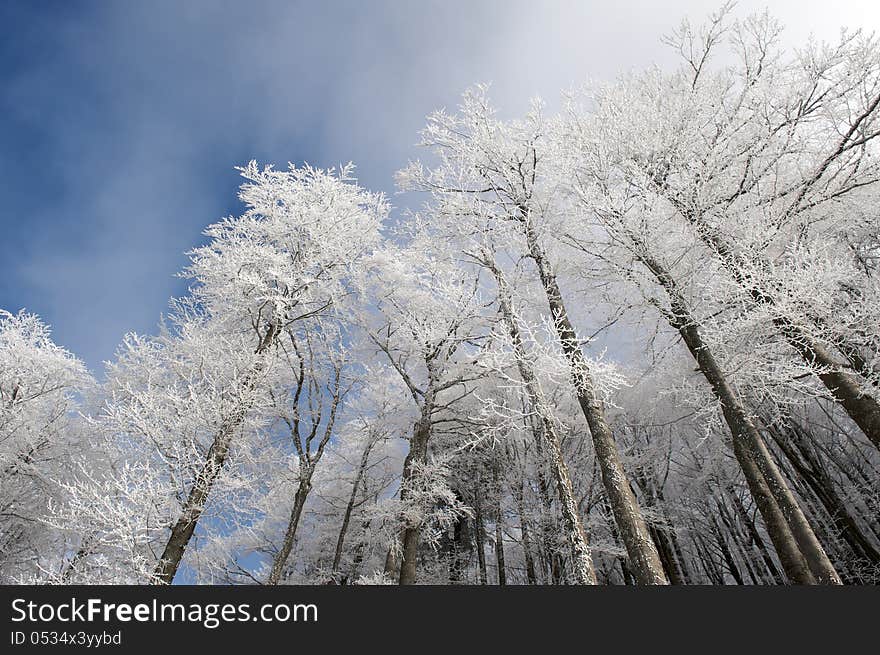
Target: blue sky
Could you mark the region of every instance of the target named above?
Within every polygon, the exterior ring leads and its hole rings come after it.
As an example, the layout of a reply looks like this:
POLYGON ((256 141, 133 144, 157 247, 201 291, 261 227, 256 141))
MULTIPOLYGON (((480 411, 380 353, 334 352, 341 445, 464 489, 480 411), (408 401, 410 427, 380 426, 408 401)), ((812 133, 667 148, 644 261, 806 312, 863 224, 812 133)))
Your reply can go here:
MULTIPOLYGON (((23 306, 51 323, 56 339, 97 371, 127 330, 152 332, 170 296, 184 292, 185 284, 174 276, 186 263, 184 252, 200 242, 202 228, 224 215, 237 212, 235 166, 253 158, 282 165, 289 161, 328 166, 353 160, 363 185, 393 193, 393 172, 419 151, 413 147, 425 115, 438 106, 454 107, 461 92, 473 82, 490 82, 497 102, 511 112, 522 110, 532 95, 556 99, 560 90, 589 79, 607 79, 634 67, 670 63, 671 55, 658 39, 686 15, 698 20, 713 4, 691 0, 651 2, 477 0, 336 2, 110 1, 4 0, 0 5, 0 192, 0 307, 14 312, 23 306)), ((787 38, 798 44, 811 32, 832 39, 841 25, 880 29, 880 10, 863 1, 739 3, 739 15, 766 5, 789 26, 787 38)))

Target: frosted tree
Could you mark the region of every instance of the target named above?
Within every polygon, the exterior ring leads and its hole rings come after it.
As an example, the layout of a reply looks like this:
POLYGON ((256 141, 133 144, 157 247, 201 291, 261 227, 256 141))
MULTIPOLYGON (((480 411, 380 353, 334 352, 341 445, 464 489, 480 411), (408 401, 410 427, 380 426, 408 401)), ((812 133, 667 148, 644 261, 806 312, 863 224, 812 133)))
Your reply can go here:
MULTIPOLYGON (((209 244, 192 252, 192 263, 185 273, 194 283, 192 298, 231 330, 247 331, 253 336, 253 366, 242 382, 255 389, 271 349, 276 346, 279 335, 290 326, 330 310, 337 299, 351 290, 352 270, 362 256, 376 245, 379 226, 387 210, 382 197, 367 193, 351 182, 349 167, 338 174, 309 167, 277 171, 269 167, 260 169, 254 161, 240 171, 249 182, 242 186, 240 198, 249 209, 239 217, 226 219, 208 228, 209 244)), ((213 482, 222 467, 235 434, 247 412, 247 405, 240 405, 220 425, 179 518, 173 527, 156 572, 159 580, 168 584, 173 578, 209 494, 213 482)))
POLYGON ((71 473, 68 460, 87 445, 79 426, 78 412, 83 398, 92 388, 93 382, 82 363, 73 355, 53 342, 49 328, 35 315, 22 311, 15 314, 0 309, 0 490, 0 578, 9 582, 21 576, 39 576, 43 573, 60 574, 65 563, 67 546, 63 533, 45 523, 49 502, 57 502, 61 494, 57 481, 68 479, 71 473))
MULTIPOLYGON (((415 229, 404 248, 388 244, 374 259, 376 287, 373 295, 376 305, 370 335, 373 342, 405 384, 417 412, 401 479, 400 500, 404 517, 399 581, 402 585, 416 582, 419 538, 427 508, 447 491, 438 472, 443 466, 442 460, 432 460, 429 455, 429 443, 438 426, 458 420, 450 415, 450 409, 470 392, 469 385, 476 373, 466 365, 473 359, 472 344, 479 337, 480 297, 478 293, 478 278, 474 273, 435 249, 429 234, 415 229)), ((455 507, 454 499, 448 498, 450 509, 455 507)))
MULTIPOLYGON (((307 402, 305 388, 294 407, 295 388, 289 389, 285 404, 273 400, 268 409, 272 423, 261 446, 264 451, 238 464, 255 487, 247 520, 227 521, 200 542, 199 547, 187 561, 197 572, 200 583, 267 584, 275 570, 281 569, 277 584, 348 583, 376 564, 373 551, 388 544, 382 529, 371 530, 375 505, 387 498, 399 476, 401 459, 392 447, 391 433, 397 434, 395 404, 406 400, 399 385, 372 386, 370 382, 389 379, 369 372, 353 377, 349 368, 344 368, 341 382, 355 383, 337 403, 330 437, 323 446, 336 393, 328 391, 317 401, 307 402), (293 409, 300 407, 298 435, 293 409), (303 455, 290 440, 300 438, 303 455), (319 428, 309 440, 315 422, 319 428), (318 413, 326 414, 318 422, 318 413), (374 390, 383 397, 374 397, 374 390)), ((335 376, 321 374, 317 380, 335 390, 335 376)), ((306 367, 305 379, 316 372, 306 367)))
MULTIPOLYGON (((135 582, 158 581, 157 568, 163 566, 157 555, 165 550, 169 530, 177 524, 191 502, 193 487, 198 483, 218 432, 228 424, 228 415, 240 413, 235 435, 249 435, 228 448, 225 455, 237 462, 252 457, 265 437, 271 399, 266 391, 277 369, 263 367, 258 378, 253 376, 254 356, 249 335, 228 333, 207 317, 181 304, 169 327, 156 337, 128 336, 119 349, 116 360, 108 366, 103 402, 90 420, 96 448, 105 454, 104 462, 77 461, 78 475, 66 486, 67 500, 56 510, 55 522, 77 527, 83 535, 84 551, 77 563, 78 575, 104 581, 108 575, 135 582)), ((217 471, 212 481, 215 499, 212 515, 245 516, 252 509, 243 491, 254 482, 242 477, 239 465, 217 471)), ((199 517, 205 509, 206 502, 199 507, 199 517)))
POLYGON ((126 334, 98 384, 73 355, 56 345, 38 316, 0 311, 0 581, 24 583, 239 584, 855 584, 880 582, 880 159, 880 62, 877 36, 847 31, 831 44, 810 41, 794 51, 781 48, 781 27, 766 14, 733 20, 729 3, 698 28, 684 22, 664 40, 681 58, 669 72, 656 67, 566 94, 562 112, 549 118, 539 100, 519 119, 500 119, 481 85, 467 92, 456 112, 435 111, 421 134, 429 163, 412 162, 397 175, 401 191, 423 193, 424 205, 391 217, 385 198, 360 188, 352 169, 242 167, 241 212, 209 226, 183 274, 190 285, 152 335, 126 334))
MULTIPOLYGON (((873 386, 876 331, 876 309, 872 306, 876 285, 864 276, 838 274, 839 263, 852 256, 841 223, 859 228, 849 236, 864 235, 864 210, 852 210, 855 203, 864 203, 879 179, 875 140, 880 131, 880 73, 876 37, 846 31, 835 44, 810 43, 791 55, 779 46, 780 26, 765 14, 729 24, 725 9, 700 31, 686 23, 667 41, 683 54, 683 67, 670 75, 654 69, 601 91, 602 117, 609 121, 604 137, 613 143, 617 182, 626 185, 672 224, 684 223, 760 312, 874 445, 880 446, 880 409, 873 386), (734 63, 712 69, 712 61, 727 39, 734 63), (823 312, 822 296, 839 299, 827 307, 850 305, 849 312, 823 312), (803 303, 802 289, 810 288, 816 303, 803 303)), ((855 261, 872 247, 856 245, 855 261)))
POLYGON ((568 240, 583 251, 595 253, 615 268, 618 275, 642 285, 648 300, 679 334, 720 403, 726 421, 734 437, 734 452, 741 465, 789 576, 799 583, 809 583, 814 579, 825 582, 840 582, 838 577, 775 463, 754 421, 724 370, 707 337, 703 321, 693 307, 695 302, 702 303, 701 314, 710 316, 718 311, 716 299, 723 292, 705 285, 698 272, 712 269, 692 259, 693 245, 682 239, 681 232, 672 232, 659 203, 646 199, 628 185, 625 170, 621 170, 618 154, 625 145, 615 141, 616 105, 606 106, 606 95, 599 93, 593 114, 573 114, 565 143, 572 144, 575 161, 569 178, 576 181, 571 187, 585 208, 583 216, 594 218, 605 231, 604 236, 584 217, 568 233, 568 240))
MULTIPOLYGON (((286 427, 297 456, 299 474, 293 505, 280 549, 275 555, 266 583, 275 585, 280 581, 290 554, 305 504, 311 489, 315 471, 334 432, 337 417, 347 396, 357 382, 349 370, 348 355, 339 335, 328 338, 327 334, 312 335, 307 332, 299 345, 295 336, 290 336, 288 353, 289 364, 295 373, 295 387, 285 400, 275 399, 278 403, 275 409, 286 427), (323 362, 327 371, 315 370, 323 362)), ((282 347, 289 344, 285 341, 281 341, 282 347)), ((367 449, 364 457, 370 457, 367 449)))
MULTIPOLYGON (((271 405, 288 394, 318 404, 323 391, 309 374, 311 389, 303 394, 304 378, 296 373, 310 341, 298 338, 296 330, 331 331, 330 317, 338 303, 357 294, 358 261, 376 246, 379 226, 387 210, 382 197, 364 192, 351 180, 349 167, 338 173, 305 167, 280 172, 251 163, 240 171, 247 181, 239 194, 248 211, 240 216, 226 219, 207 228, 208 244, 191 252, 192 263, 184 274, 193 281, 189 296, 173 303, 173 324, 156 340, 130 336, 109 374, 109 401, 96 419, 113 440, 128 440, 126 466, 140 466, 153 472, 131 489, 131 479, 117 480, 121 513, 130 501, 140 505, 134 516, 153 516, 140 539, 151 543, 157 531, 167 530, 151 580, 168 585, 174 577, 230 455, 247 451, 272 423, 271 405)), ((330 363, 330 394, 338 405, 344 386, 338 367, 330 363)), ((317 448, 328 439, 333 420, 323 422, 317 448)), ((293 514, 305 497, 297 493, 293 514)), ((309 362, 308 367, 322 368, 327 362, 309 362)), ((234 505, 217 510, 235 513, 234 505)), ((296 421, 296 410, 286 418, 296 421)), ((113 487, 113 479, 100 482, 113 487)))
POLYGON ((421 163, 413 163, 398 175, 403 188, 430 192, 439 219, 457 225, 459 233, 466 237, 482 231, 498 242, 497 248, 515 252, 513 259, 529 258, 542 287, 556 335, 572 373, 571 383, 589 428, 614 516, 637 578, 643 584, 663 584, 667 582, 656 550, 628 481, 597 390, 597 383, 582 349, 582 343, 574 326, 554 268, 551 236, 566 208, 559 203, 550 156, 556 143, 547 134, 548 125, 537 104, 524 120, 507 123, 497 120, 485 94, 485 89, 479 87, 465 94, 459 114, 451 115, 442 111, 432 114, 423 133, 422 145, 431 149, 440 161, 434 168, 426 169, 421 163))
POLYGON ((514 307, 511 289, 503 272, 497 265, 492 255, 484 252, 481 262, 491 273, 497 286, 498 306, 506 333, 496 347, 489 350, 481 363, 494 369, 496 383, 505 387, 520 384, 528 407, 525 417, 522 411, 512 413, 496 403, 489 403, 485 409, 505 420, 492 426, 497 430, 501 425, 503 432, 510 432, 509 422, 517 423, 525 420, 533 424, 537 447, 545 446, 549 451, 547 457, 557 491, 567 543, 573 554, 575 580, 580 584, 597 584, 587 540, 566 462, 563 456, 557 420, 541 386, 536 369, 563 371, 563 375, 571 373, 565 362, 542 360, 533 353, 529 353, 522 334, 522 319, 514 307), (520 379, 511 378, 504 361, 504 353, 510 349, 520 379))
POLYGON ((349 490, 340 521, 334 548, 330 574, 331 578, 337 581, 357 580, 358 568, 364 560, 365 533, 370 527, 373 518, 359 509, 372 500, 377 502, 387 486, 386 476, 373 474, 373 470, 379 463, 390 459, 386 453, 395 436, 405 434, 409 427, 407 410, 400 405, 407 402, 407 391, 402 382, 395 384, 391 381, 400 378, 390 366, 373 367, 365 374, 366 382, 363 393, 354 401, 353 416, 342 430, 344 446, 336 452, 348 466, 349 490), (359 539, 354 548, 345 574, 343 570, 346 543, 351 531, 352 523, 359 513, 361 522, 359 539))

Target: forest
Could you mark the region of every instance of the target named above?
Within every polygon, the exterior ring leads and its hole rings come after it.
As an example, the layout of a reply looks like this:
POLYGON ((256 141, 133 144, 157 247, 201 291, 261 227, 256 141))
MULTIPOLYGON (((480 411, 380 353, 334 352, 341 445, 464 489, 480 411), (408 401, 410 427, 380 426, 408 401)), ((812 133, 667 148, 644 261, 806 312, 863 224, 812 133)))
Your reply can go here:
POLYGON ((207 226, 204 243, 187 253, 187 293, 171 299, 153 334, 128 333, 100 373, 54 341, 40 316, 12 307, 0 311, 0 582, 7 584, 462 585, 869 585, 880 581, 880 40, 860 30, 842 32, 838 40, 782 47, 783 26, 768 13, 737 17, 729 4, 698 25, 684 21, 662 39, 679 61, 670 71, 655 66, 562 92, 557 110, 535 99, 526 113, 507 119, 484 84, 466 90, 456 108, 432 113, 418 136, 420 159, 401 163, 393 198, 361 187, 354 167, 241 165, 241 212, 207 226))

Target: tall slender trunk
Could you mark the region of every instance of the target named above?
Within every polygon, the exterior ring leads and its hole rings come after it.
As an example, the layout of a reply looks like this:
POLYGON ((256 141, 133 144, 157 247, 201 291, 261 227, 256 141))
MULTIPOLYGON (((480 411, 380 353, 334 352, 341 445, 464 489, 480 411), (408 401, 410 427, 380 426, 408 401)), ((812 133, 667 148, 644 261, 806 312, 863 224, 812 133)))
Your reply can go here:
POLYGON ((596 584, 596 577, 586 535, 584 531, 571 481, 551 413, 543 398, 537 378, 530 364, 515 317, 510 290, 502 273, 494 263, 488 264, 495 278, 498 289, 499 303, 512 343, 520 375, 524 383, 531 406, 541 424, 541 433, 539 441, 546 445, 549 451, 548 459, 555 481, 565 529, 566 540, 572 549, 574 561, 575 577, 578 584, 596 584))
POLYGON ((680 540, 675 529, 671 529, 668 535, 674 552, 678 562, 679 562, 679 569, 683 584, 691 584, 692 577, 688 567, 688 563, 680 543, 680 540))
POLYGON ((450 564, 450 582, 454 584, 461 584, 464 579, 464 574, 467 568, 473 548, 469 526, 469 520, 467 516, 458 516, 454 524, 453 545, 452 561, 450 564))
POLYGON ((517 483, 514 490, 520 522, 521 540, 524 556, 526 571, 527 581, 529 585, 537 585, 537 579, 533 557, 531 551, 531 544, 529 524, 525 514, 523 492, 521 483, 517 483))
POLYGON ((791 583, 804 585, 815 584, 816 580, 801 550, 785 516, 773 495, 769 486, 755 460, 753 453, 742 440, 734 438, 733 443, 734 454, 743 473, 752 496, 764 521, 769 536, 785 573, 791 583))
MULTIPOLYGON (((226 418, 215 436, 200 470, 196 476, 178 520, 172 527, 165 547, 154 572, 154 584, 171 584, 205 507, 210 492, 225 463, 232 440, 250 408, 248 402, 238 406, 232 414, 226 418)), ((255 351, 257 361, 245 379, 244 386, 247 392, 253 391, 264 365, 260 357, 275 341, 281 329, 274 322, 268 327, 255 351)))
MULTIPOLYGON (((347 576, 343 576, 341 584, 345 584, 357 580, 361 565, 363 563, 365 546, 364 540, 362 539, 357 542, 354 550, 354 554, 349 572, 347 576)), ((361 533, 367 533, 372 520, 368 518, 361 522, 361 533)))
POLYGON ((506 586, 506 577, 503 534, 503 523, 501 499, 502 493, 502 486, 500 481, 499 466, 496 460, 493 470, 494 479, 496 490, 495 517, 495 549, 498 583, 499 586, 506 586))
POLYGON ((647 254, 647 250, 642 242, 636 242, 639 258, 652 273, 668 294, 671 310, 664 312, 669 323, 677 330, 720 403, 723 415, 732 433, 735 453, 743 471, 787 574, 798 584, 810 584, 810 576, 805 575, 796 551, 800 551, 816 581, 823 584, 841 584, 839 577, 788 486, 772 459, 764 441, 714 357, 672 276, 662 265, 647 254), (781 512, 788 529, 783 529, 777 512, 781 512), (767 488, 775 502, 771 503, 766 496, 767 488), (790 543, 789 535, 794 538, 795 544, 790 543))
POLYGON ((715 516, 711 516, 711 522, 715 539, 723 558, 726 568, 733 578, 737 585, 744 585, 744 581, 733 557, 723 531, 716 520, 715 516))
POLYGON ((210 447, 204 463, 197 475, 177 522, 172 526, 168 540, 154 572, 156 584, 171 584, 201 516, 213 484, 225 463, 234 434, 244 417, 246 410, 242 407, 225 424, 218 433, 210 447))
MULTIPOLYGON (((341 369, 336 368, 335 373, 336 386, 333 395, 332 406, 317 447, 313 453, 311 443, 318 430, 318 422, 313 422, 311 430, 304 440, 300 432, 300 421, 298 416, 288 423, 300 460, 300 475, 297 489, 281 548, 274 559, 267 584, 274 585, 279 583, 294 543, 295 537, 305 504, 312 487, 312 480, 316 467, 323 456, 324 450, 332 435, 337 413, 341 400, 340 387, 339 387, 341 369)), ((302 360, 300 365, 298 387, 293 401, 297 411, 304 379, 303 375, 302 360)))
MULTIPOLYGON (((383 569, 384 576, 389 579, 392 579, 398 575, 398 562, 395 553, 395 544, 391 544, 387 549, 383 569)), ((403 535, 399 535, 395 540, 399 539, 403 535)))
POLYGON ((756 452, 756 461, 773 495, 785 517, 811 571, 819 584, 842 584, 841 580, 799 504, 773 459, 763 439, 759 438, 752 446, 756 452))
POLYGON ((369 460, 369 456, 376 441, 369 437, 362 453, 355 479, 352 485, 352 490, 344 513, 342 522, 337 540, 332 567, 332 572, 334 575, 338 573, 344 547, 344 543, 356 501, 358 489, 364 477, 369 460))
POLYGON ((505 558, 504 551, 502 525, 500 515, 496 518, 495 533, 495 550, 498 581, 498 586, 504 586, 507 584, 506 579, 505 558))
POLYGON ((681 580, 681 584, 690 584, 690 578, 687 566, 687 561, 682 550, 678 534, 673 522, 669 518, 664 494, 662 486, 655 488, 655 496, 659 502, 660 511, 664 518, 666 524, 670 526, 667 530, 663 530, 663 533, 670 546, 673 559, 676 561, 678 574, 681 580))
POLYGON ((731 538, 732 545, 738 554, 741 562, 752 583, 756 585, 761 583, 755 571, 753 566, 754 554, 748 552, 743 546, 744 541, 742 532, 739 528, 735 519, 726 502, 726 496, 723 489, 716 500, 716 505, 718 509, 718 516, 731 538))
POLYGON ((266 582, 267 585, 277 585, 280 581, 295 540, 296 533, 308 495, 312 487, 312 471, 309 467, 302 473, 294 499, 294 504, 289 518, 281 548, 274 558, 272 568, 266 582))
POLYGON ((596 456, 617 526, 629 557, 632 571, 640 584, 668 584, 659 556, 629 483, 612 433, 607 423, 602 402, 596 395, 594 383, 574 329, 570 321, 555 275, 530 223, 528 212, 523 210, 523 223, 530 256, 536 264, 561 346, 570 365, 578 402, 589 426, 596 456))
POLYGON ((752 519, 749 515, 744 506, 735 489, 731 489, 729 494, 736 514, 745 527, 752 544, 760 554, 763 563, 765 568, 776 584, 783 584, 784 582, 781 572, 778 569, 771 556, 752 519))
MULTIPOLYGON (((624 585, 632 585, 637 584, 634 580, 630 569, 627 563, 627 557, 622 555, 618 556, 616 554, 614 558, 621 570, 621 574, 624 585)), ((622 543, 620 537, 619 532, 613 520, 609 522, 609 530, 614 544, 618 545, 622 543)), ((611 515, 613 517, 610 504, 607 496, 601 496, 601 502, 605 515, 611 515)))
POLYGON ((559 556, 556 540, 557 531, 557 520, 550 493, 550 483, 544 467, 546 460, 545 449, 543 443, 543 431, 538 421, 532 421, 532 431, 536 449, 537 461, 536 466, 537 472, 538 490, 541 502, 542 514, 540 518, 540 544, 539 555, 541 559, 542 578, 549 581, 555 585, 561 584, 561 568, 558 564, 559 556))
POLYGON ((717 585, 724 585, 725 583, 723 572, 719 567, 705 541, 703 537, 702 531, 694 531, 694 543, 697 548, 698 555, 703 569, 712 584, 717 585))
POLYGON ((661 560, 671 585, 683 585, 684 581, 670 541, 664 529, 659 527, 649 526, 649 530, 654 541, 657 545, 661 560))
MULTIPOLYGON (((657 547, 664 569, 671 585, 682 585, 684 582, 680 566, 673 549, 671 540, 667 533, 667 526, 649 525, 649 531, 653 540, 657 547)), ((653 478, 649 478, 643 471, 637 469, 632 478, 641 490, 649 507, 656 506, 657 501, 662 501, 663 497, 662 490, 656 488, 656 483, 653 478)))
MULTIPOLYGON (((431 413, 433 406, 433 396, 430 389, 425 398, 420 419, 415 425, 409 451, 405 460, 403 470, 400 496, 403 503, 407 501, 410 495, 408 487, 414 479, 414 468, 427 462, 428 444, 431 432, 431 413)), ((404 528, 402 539, 402 559, 400 568, 399 585, 415 584, 417 579, 418 546, 421 528, 421 520, 408 523, 404 528)))
POLYGON ((487 567, 485 555, 485 545, 484 541, 485 529, 483 518, 480 488, 475 489, 475 515, 474 519, 475 525, 475 537, 478 559, 479 581, 480 585, 488 585, 487 567))
POLYGON ((790 430, 790 435, 783 435, 772 423, 767 427, 771 436, 800 478, 820 502, 834 527, 856 556, 863 557, 874 564, 880 563, 880 552, 863 533, 856 520, 838 494, 831 479, 820 463, 814 459, 808 449, 801 447, 796 450, 788 440, 792 439, 797 443, 799 438, 795 429, 790 430))

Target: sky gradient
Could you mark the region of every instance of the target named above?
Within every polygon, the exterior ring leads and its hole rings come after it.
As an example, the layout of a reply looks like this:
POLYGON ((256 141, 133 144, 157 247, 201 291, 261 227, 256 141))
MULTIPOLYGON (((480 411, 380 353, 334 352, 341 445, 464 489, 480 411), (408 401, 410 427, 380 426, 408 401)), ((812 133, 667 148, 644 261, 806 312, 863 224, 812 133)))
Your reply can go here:
MULTIPOLYGON (((659 40, 685 16, 698 21, 714 4, 689 0, 662 2, 528 1, 358 2, 86 1, 4 0, 0 5, 0 113, 0 190, 0 309, 34 311, 52 325, 56 341, 79 355, 97 373, 127 331, 152 332, 170 296, 185 292, 186 284, 174 275, 187 264, 184 252, 201 242, 204 226, 238 210, 236 166, 253 158, 282 167, 289 161, 325 166, 354 161, 362 185, 393 194, 393 172, 420 153, 414 146, 426 114, 439 107, 453 108, 461 92, 476 81, 492 83, 491 95, 507 114, 521 111, 535 94, 553 103, 562 90, 590 79, 607 80, 634 68, 672 64, 672 54, 659 40)), ((833 40, 841 26, 880 30, 880 10, 865 0, 784 2, 738 2, 738 17, 767 6, 787 27, 785 40, 799 45, 811 34, 833 40)))

